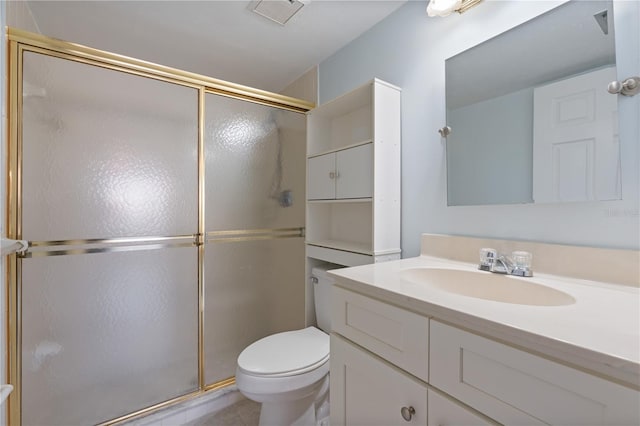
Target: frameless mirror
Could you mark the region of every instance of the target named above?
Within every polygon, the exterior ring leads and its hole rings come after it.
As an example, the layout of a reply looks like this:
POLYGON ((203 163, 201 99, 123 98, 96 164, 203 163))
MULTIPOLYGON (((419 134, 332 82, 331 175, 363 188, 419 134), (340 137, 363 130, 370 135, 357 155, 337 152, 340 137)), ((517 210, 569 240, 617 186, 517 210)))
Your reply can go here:
POLYGON ((607 93, 607 83, 616 80, 613 11, 612 1, 572 1, 535 18, 500 35, 446 60, 446 91, 447 125, 452 129, 446 140, 448 205, 471 205, 566 202, 619 199, 621 195, 620 154, 617 131, 617 96, 607 93))

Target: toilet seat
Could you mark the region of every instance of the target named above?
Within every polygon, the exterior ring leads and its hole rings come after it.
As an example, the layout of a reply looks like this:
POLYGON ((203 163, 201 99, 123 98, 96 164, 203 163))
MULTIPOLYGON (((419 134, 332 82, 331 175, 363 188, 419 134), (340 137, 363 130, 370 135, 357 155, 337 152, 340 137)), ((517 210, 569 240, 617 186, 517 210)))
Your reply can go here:
POLYGON ((329 335, 314 327, 309 327, 304 329, 279 333, 268 336, 255 342, 242 351, 238 359, 238 369, 246 374, 263 377, 285 377, 307 373, 325 364, 329 358, 329 335))

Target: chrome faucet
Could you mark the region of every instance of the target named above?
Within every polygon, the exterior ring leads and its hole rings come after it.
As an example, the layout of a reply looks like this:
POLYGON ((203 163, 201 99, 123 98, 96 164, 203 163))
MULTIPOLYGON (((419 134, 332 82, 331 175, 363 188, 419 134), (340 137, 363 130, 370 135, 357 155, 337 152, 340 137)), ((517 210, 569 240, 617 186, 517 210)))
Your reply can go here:
POLYGON ((498 255, 496 250, 488 248, 484 248, 480 250, 480 262, 478 269, 500 274, 506 274, 524 277, 530 277, 534 275, 531 268, 531 253, 519 251, 514 251, 511 258, 503 254, 498 255))
POLYGON ((507 256, 503 255, 499 255, 492 263, 489 271, 493 273, 506 274, 511 274, 514 269, 513 263, 507 256))

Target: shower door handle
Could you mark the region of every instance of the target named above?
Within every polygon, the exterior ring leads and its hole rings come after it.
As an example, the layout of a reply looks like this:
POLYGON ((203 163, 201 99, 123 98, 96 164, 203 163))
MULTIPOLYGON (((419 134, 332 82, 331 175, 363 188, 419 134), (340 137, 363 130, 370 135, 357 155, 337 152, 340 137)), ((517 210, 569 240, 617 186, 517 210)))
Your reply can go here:
POLYGON ((16 240, 5 238, 1 238, 2 256, 8 255, 12 253, 17 253, 21 254, 25 252, 29 249, 29 245, 28 241, 22 240, 16 240))

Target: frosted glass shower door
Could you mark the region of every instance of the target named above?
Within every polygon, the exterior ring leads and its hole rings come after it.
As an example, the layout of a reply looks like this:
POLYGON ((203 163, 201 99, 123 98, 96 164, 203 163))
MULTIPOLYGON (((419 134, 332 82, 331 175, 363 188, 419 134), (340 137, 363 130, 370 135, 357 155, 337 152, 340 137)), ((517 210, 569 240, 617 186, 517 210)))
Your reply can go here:
POLYGON ((194 242, 198 229, 198 89, 32 52, 24 52, 23 64, 22 184, 21 237, 33 243, 29 253, 20 263, 22 414, 22 425, 86 425, 107 421, 198 389, 198 254, 194 242))
POLYGON ((306 117, 301 114, 208 93, 205 98, 205 220, 206 238, 204 262, 205 288, 204 349, 205 383, 211 384, 234 376, 237 358, 241 351, 253 341, 272 333, 304 327, 304 245, 300 230, 304 226, 305 198, 305 147, 306 117))
POLYGON ((197 233, 197 124, 198 91, 194 89, 58 58, 27 52, 24 57, 23 116, 23 141, 24 159, 23 182, 23 238, 29 240, 54 240, 143 236, 185 235, 197 233))
POLYGON ((51 425, 86 425, 104 422, 198 389, 197 338, 197 249, 192 247, 126 252, 44 257, 23 260, 23 332, 22 385, 23 405, 22 424, 30 426, 51 425))

